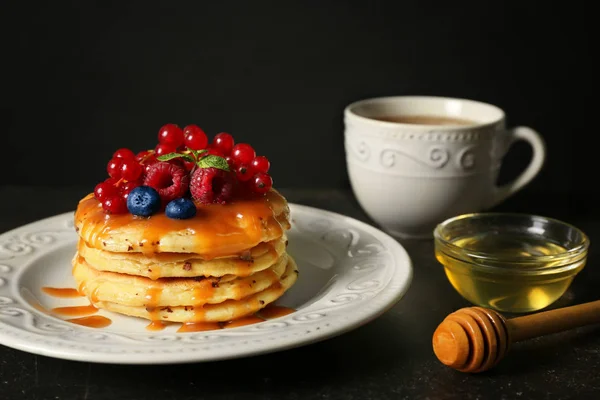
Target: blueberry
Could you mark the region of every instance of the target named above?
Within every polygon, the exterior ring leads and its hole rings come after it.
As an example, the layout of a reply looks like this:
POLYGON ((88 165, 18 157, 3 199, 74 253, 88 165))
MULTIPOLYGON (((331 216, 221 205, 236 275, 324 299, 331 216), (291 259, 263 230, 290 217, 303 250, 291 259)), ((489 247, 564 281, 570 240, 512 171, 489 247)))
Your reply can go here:
POLYGON ((193 201, 187 198, 178 198, 168 203, 166 209, 166 213, 167 217, 174 219, 186 219, 194 217, 196 214, 196 207, 193 201))
POLYGON ((140 186, 133 189, 129 194, 127 198, 127 207, 130 213, 134 215, 147 217, 159 211, 161 206, 161 201, 159 193, 154 188, 147 186, 140 186))

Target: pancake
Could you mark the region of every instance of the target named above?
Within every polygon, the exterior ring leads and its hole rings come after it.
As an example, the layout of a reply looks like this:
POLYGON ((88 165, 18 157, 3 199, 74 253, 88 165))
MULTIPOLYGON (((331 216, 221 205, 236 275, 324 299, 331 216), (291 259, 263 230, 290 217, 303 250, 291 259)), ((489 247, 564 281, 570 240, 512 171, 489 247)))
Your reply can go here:
POLYGON ((235 255, 252 248, 263 242, 268 242, 282 237, 284 231, 290 228, 288 204, 284 197, 272 189, 266 195, 237 199, 224 205, 214 204, 199 207, 196 216, 190 219, 183 220, 169 219, 163 211, 148 218, 135 216, 129 213, 107 215, 92 192, 79 202, 75 215, 75 226, 79 235, 90 248, 119 253, 135 252, 147 254, 156 253, 195 253, 197 258, 207 259, 235 255))
POLYGON ((73 276, 81 292, 89 298, 93 304, 100 302, 110 302, 128 306, 139 307, 193 306, 219 303, 229 300, 239 300, 264 290, 279 282, 279 279, 285 271, 288 263, 288 257, 285 253, 273 266, 246 277, 237 278, 224 282, 219 278, 162 278, 154 281, 148 278, 112 272, 99 271, 89 266, 83 258, 76 256, 73 260, 73 276))
POLYGON ((91 248, 83 240, 79 240, 78 249, 79 255, 84 258, 89 265, 98 271, 108 271, 147 277, 153 279, 172 277, 225 277, 229 275, 244 277, 271 267, 285 252, 287 239, 285 235, 268 243, 260 243, 251 249, 233 257, 224 257, 207 260, 200 259, 189 253, 161 253, 155 254, 131 253, 117 253, 91 248))
POLYGON ((239 300, 228 300, 215 304, 206 304, 201 307, 195 306, 182 306, 147 308, 143 306, 130 306, 108 301, 101 301, 93 303, 98 308, 131 316, 139 317, 154 321, 159 320, 177 322, 217 322, 230 321, 250 315, 260 310, 280 297, 296 282, 298 273, 297 267, 293 259, 288 256, 286 268, 278 282, 264 290, 239 300))

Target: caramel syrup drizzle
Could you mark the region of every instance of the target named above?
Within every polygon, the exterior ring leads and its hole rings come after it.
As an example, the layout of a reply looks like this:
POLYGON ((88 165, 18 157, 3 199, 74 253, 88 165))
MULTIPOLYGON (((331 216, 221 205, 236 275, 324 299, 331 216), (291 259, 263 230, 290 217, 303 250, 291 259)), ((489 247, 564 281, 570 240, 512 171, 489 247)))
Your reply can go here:
MULTIPOLYGON (((58 307, 48 310, 42 306, 38 301, 32 305, 33 307, 40 311, 49 315, 54 315, 74 317, 79 317, 66 319, 64 321, 92 328, 103 328, 110 325, 112 322, 109 318, 97 315, 89 315, 95 313, 99 310, 94 306, 92 304, 80 306, 76 306, 58 307)), ((73 288, 65 288, 43 287, 42 291, 51 296, 61 298, 72 298, 84 296, 81 291, 73 288)))
MULTIPOLYGON (((225 322, 196 322, 182 323, 177 332, 181 333, 207 331, 233 328, 262 322, 290 314, 296 310, 288 307, 269 305, 252 315, 225 322)), ((57 307, 48 311, 37 301, 33 306, 39 311, 49 314, 53 313, 64 316, 79 317, 67 319, 64 321, 93 328, 104 328, 113 322, 107 317, 96 315, 89 315, 95 313, 99 310, 91 304, 82 306, 57 307)), ((150 331, 160 331, 166 328, 168 321, 160 320, 160 308, 156 306, 162 293, 161 288, 151 287, 147 291, 145 297, 148 301, 146 308, 153 318, 146 329, 150 331)), ((202 300, 211 296, 216 288, 211 281, 207 279, 200 282, 203 284, 194 289, 194 299, 202 300)), ((65 288, 53 288, 47 287, 42 290, 49 295, 61 298, 67 297, 75 297, 73 293, 77 293, 77 298, 82 296, 77 289, 65 288)), ((200 318, 204 316, 203 306, 194 306, 194 318, 200 318)))
POLYGON ((194 242, 189 250, 201 255, 205 259, 240 253, 261 243, 265 230, 270 237, 281 237, 284 229, 273 214, 272 203, 280 203, 284 201, 279 194, 270 191, 264 196, 242 198, 225 205, 199 205, 197 215, 193 218, 185 220, 170 219, 163 213, 153 214, 151 222, 145 218, 140 218, 128 213, 108 215, 104 212, 99 202, 90 194, 80 201, 75 215, 76 225, 83 226, 80 234, 90 246, 103 250, 112 239, 112 235, 124 228, 144 232, 144 237, 138 242, 132 243, 128 250, 147 254, 160 253, 162 238, 173 232, 189 232, 188 238, 194 242))
POLYGON ((42 287, 42 291, 47 294, 54 297, 63 298, 73 298, 82 297, 85 296, 76 289, 72 288, 64 288, 46 287, 42 287))

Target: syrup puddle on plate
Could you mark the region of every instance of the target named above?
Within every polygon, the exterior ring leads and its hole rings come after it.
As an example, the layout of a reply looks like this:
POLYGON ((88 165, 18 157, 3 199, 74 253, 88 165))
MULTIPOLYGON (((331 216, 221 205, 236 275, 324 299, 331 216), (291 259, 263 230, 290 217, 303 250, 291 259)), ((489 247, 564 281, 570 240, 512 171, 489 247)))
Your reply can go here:
POLYGON ((62 288, 46 287, 42 287, 42 291, 47 294, 53 297, 62 298, 71 298, 84 297, 77 289, 71 288, 62 288))
MULTIPOLYGON (((37 310, 46 314, 58 317, 78 317, 63 319, 68 322, 92 328, 103 328, 108 326, 113 322, 107 317, 92 314, 98 313, 98 309, 91 304, 86 305, 74 306, 56 307, 49 310, 44 307, 36 298, 33 302, 30 299, 30 304, 37 310)), ((43 287, 41 291, 50 296, 60 298, 70 298, 85 297, 75 289, 71 288, 65 288, 43 287)))
POLYGON ((103 328, 109 326, 112 322, 110 319, 103 316, 98 315, 94 315, 90 316, 70 319, 68 319, 65 321, 80 325, 93 328, 103 328))
POLYGON ((51 308, 51 312, 57 314, 65 316, 73 316, 71 317, 90 315, 95 313, 99 310, 91 304, 88 305, 80 306, 57 307, 52 309, 51 308))
MULTIPOLYGON (((295 309, 283 306, 269 305, 252 315, 231 321, 223 322, 196 322, 182 323, 177 331, 178 333, 207 331, 232 328, 249 325, 284 316, 296 311, 295 309)), ((35 299, 29 303, 39 311, 49 315, 60 316, 79 317, 75 318, 63 319, 68 322, 92 328, 103 328, 111 325, 112 319, 98 315, 90 315, 95 313, 99 310, 92 305, 56 307, 49 310, 42 306, 40 302, 35 299)), ((71 298, 84 297, 77 289, 69 288, 42 287, 42 291, 49 296, 60 298, 71 298)), ((150 331, 161 331, 174 322, 156 320, 150 322, 145 328, 150 331)))

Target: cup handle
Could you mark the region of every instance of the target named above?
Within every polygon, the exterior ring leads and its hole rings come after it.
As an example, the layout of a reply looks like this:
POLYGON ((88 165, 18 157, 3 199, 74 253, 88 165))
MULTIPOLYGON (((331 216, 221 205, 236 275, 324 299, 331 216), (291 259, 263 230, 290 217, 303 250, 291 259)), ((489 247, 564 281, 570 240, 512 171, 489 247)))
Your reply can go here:
POLYGON ((507 149, 510 150, 511 145, 520 140, 523 140, 529 143, 533 150, 532 158, 529 164, 521 174, 511 182, 496 188, 493 194, 488 208, 496 206, 521 189, 531 181, 540 171, 544 163, 546 156, 546 147, 544 141, 539 133, 528 127, 520 126, 508 130, 509 136, 507 149))

